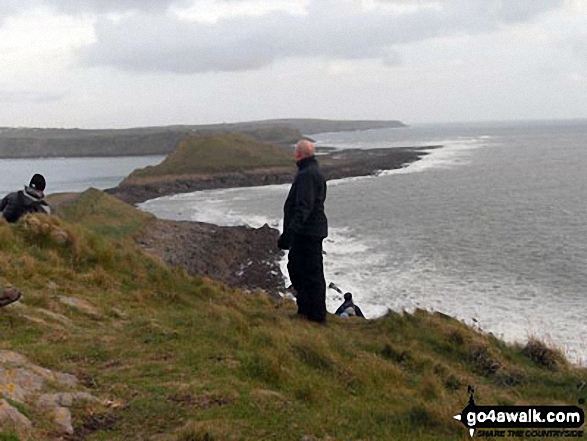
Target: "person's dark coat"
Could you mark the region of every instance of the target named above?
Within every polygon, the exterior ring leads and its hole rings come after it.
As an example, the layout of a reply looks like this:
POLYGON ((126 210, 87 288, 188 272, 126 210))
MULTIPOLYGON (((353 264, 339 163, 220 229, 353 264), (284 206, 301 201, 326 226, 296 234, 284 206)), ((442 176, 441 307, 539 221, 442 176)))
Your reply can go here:
POLYGON ((0 203, 0 211, 4 217, 9 222, 16 222, 22 216, 27 213, 43 213, 50 214, 50 207, 44 199, 44 193, 31 187, 26 186, 25 189, 20 191, 11 193, 4 197, 0 203))
POLYGON ((353 308, 356 316, 363 318, 365 318, 365 317, 360 308, 356 305, 354 303, 352 300, 347 300, 337 309, 335 313, 336 315, 340 315, 344 312, 349 308, 353 308))
POLYGON ((325 238, 328 234, 327 218, 324 212, 324 202, 326 198, 326 182, 320 170, 315 155, 298 161, 298 171, 290 190, 284 206, 284 229, 278 245, 283 249, 290 249, 294 235, 309 236, 315 238, 325 238))

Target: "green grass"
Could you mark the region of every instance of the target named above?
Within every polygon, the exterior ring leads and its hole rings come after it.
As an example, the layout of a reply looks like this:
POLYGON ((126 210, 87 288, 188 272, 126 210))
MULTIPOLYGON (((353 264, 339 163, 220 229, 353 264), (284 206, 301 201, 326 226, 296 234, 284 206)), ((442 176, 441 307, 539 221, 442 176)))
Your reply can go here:
POLYGON ((128 183, 139 178, 150 178, 154 177, 241 171, 254 168, 277 167, 293 167, 295 162, 291 151, 282 147, 277 147, 261 142, 254 138, 241 134, 217 134, 186 137, 178 146, 162 163, 134 171, 123 183, 128 183))
MULTIPOLYGON (((477 404, 575 404, 581 396, 575 385, 587 379, 586 370, 570 366, 559 353, 534 342, 526 347, 513 346, 476 331, 445 315, 417 310, 413 315, 392 313, 380 319, 368 321, 331 317, 326 327, 298 319, 291 301, 277 302, 260 293, 246 293, 166 267, 141 252, 123 233, 136 231, 112 218, 114 235, 103 237, 94 222, 109 219, 101 211, 103 206, 113 209, 118 203, 94 190, 71 202, 68 215, 82 223, 36 215, 40 226, 28 219, 15 225, 0 223, 0 282, 21 287, 27 314, 41 317, 39 307, 67 316, 74 325, 60 326, 48 319, 45 325, 26 320, 16 307, 0 309, 1 349, 16 350, 41 366, 77 375, 92 394, 119 404, 73 408, 74 427, 94 427, 84 435, 89 440, 157 439, 162 440, 298 440, 305 435, 341 440, 469 440, 464 427, 451 418, 467 404, 467 385, 475 385, 477 404), (58 302, 57 295, 77 297, 92 303, 101 313, 92 318, 58 302), (55 242, 53 232, 57 229, 68 234, 66 243, 55 242)), ((55 434, 48 421, 42 419, 30 434, 32 440, 50 439, 55 434)), ((0 439, 16 439, 16 435, 0 431, 0 439)), ((129 219, 142 217, 129 208, 125 218, 129 219)))
POLYGON ((117 238, 129 237, 138 232, 155 217, 139 210, 99 190, 91 188, 78 195, 69 197, 63 202, 59 195, 53 195, 48 198, 49 203, 58 204, 59 215, 71 222, 82 224, 100 235, 117 238))

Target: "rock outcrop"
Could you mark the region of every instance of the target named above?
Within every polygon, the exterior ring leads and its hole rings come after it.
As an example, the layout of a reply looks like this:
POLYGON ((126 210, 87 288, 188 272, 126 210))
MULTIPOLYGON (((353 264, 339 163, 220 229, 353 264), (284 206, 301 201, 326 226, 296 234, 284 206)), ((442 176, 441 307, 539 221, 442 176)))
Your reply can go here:
POLYGON ((208 277, 242 289, 250 289, 261 288, 275 296, 284 289, 283 275, 281 273, 278 262, 283 253, 276 245, 279 232, 266 225, 257 229, 249 227, 223 227, 211 224, 197 222, 156 220, 135 239, 145 251, 158 257, 169 265, 184 268, 189 274, 208 277))
POLYGON ((74 433, 70 408, 80 402, 99 402, 98 398, 86 392, 79 389, 79 381, 74 375, 52 371, 32 363, 25 357, 14 351, 0 350, 0 427, 5 428, 11 428, 18 433, 25 434, 33 426, 32 415, 46 415, 54 421, 55 431, 70 435, 74 433))

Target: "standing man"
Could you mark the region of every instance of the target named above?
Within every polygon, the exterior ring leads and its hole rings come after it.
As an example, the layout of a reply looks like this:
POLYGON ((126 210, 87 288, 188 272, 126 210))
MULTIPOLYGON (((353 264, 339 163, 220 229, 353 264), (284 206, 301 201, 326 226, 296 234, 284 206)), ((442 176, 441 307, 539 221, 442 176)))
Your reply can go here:
POLYGON ((300 140, 296 146, 295 151, 295 157, 298 171, 284 205, 284 221, 283 234, 279 237, 278 244, 279 248, 289 251, 287 267, 292 284, 296 292, 296 298, 299 314, 315 322, 326 323, 326 306, 325 302, 326 288, 323 270, 322 241, 327 235, 327 219, 324 212, 324 204, 326 196, 326 182, 321 172, 315 157, 315 147, 313 143, 307 140, 300 140))
POLYGON ((0 203, 0 212, 7 221, 11 223, 16 222, 22 216, 27 213, 40 213, 51 214, 50 207, 44 199, 44 192, 46 184, 45 178, 39 174, 35 174, 32 178, 29 185, 22 190, 8 194, 0 203))

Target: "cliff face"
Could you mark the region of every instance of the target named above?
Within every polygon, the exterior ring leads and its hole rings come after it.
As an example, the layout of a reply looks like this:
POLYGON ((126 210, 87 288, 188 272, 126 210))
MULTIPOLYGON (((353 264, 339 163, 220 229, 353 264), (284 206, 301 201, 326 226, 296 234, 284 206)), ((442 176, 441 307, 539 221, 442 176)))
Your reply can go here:
POLYGON ((127 156, 167 154, 174 150, 180 140, 189 135, 198 134, 243 133, 262 141, 274 144, 288 145, 296 142, 302 135, 322 132, 356 130, 389 127, 404 127, 400 121, 341 121, 302 119, 282 119, 278 120, 256 121, 230 124, 184 125, 123 129, 88 130, 72 129, 12 128, 0 128, 0 158, 55 157, 112 156, 127 156))

